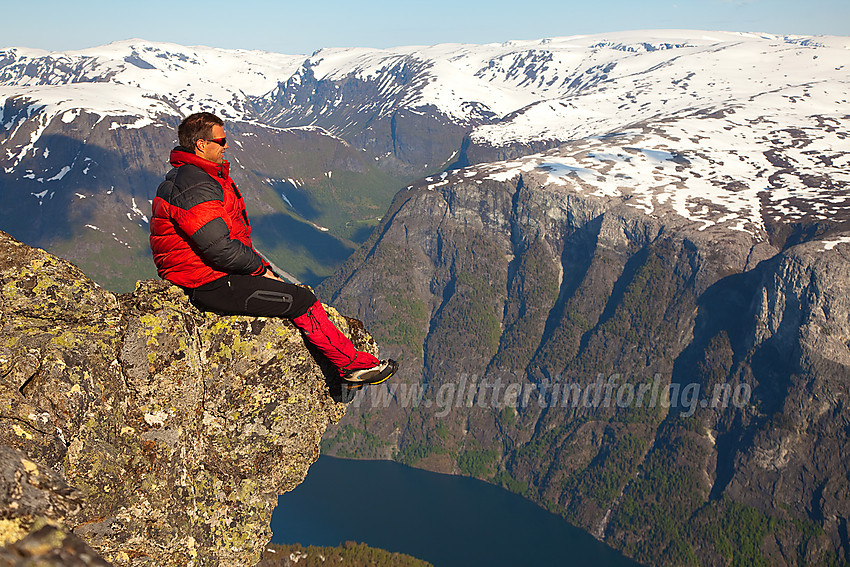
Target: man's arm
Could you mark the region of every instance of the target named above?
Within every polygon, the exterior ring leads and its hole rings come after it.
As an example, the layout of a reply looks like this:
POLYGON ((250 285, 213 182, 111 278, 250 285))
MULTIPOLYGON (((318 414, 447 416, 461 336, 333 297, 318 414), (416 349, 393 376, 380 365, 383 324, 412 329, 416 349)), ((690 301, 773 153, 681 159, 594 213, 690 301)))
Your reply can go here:
MULTIPOLYGON (((202 257, 214 267, 224 272, 231 273, 260 275, 266 267, 262 259, 254 250, 238 240, 230 237, 230 229, 222 216, 217 216, 208 221, 192 234, 190 238, 199 251, 202 257)), ((208 207, 210 214, 216 214, 215 207, 208 207)), ((220 215, 226 214, 219 201, 220 215)))

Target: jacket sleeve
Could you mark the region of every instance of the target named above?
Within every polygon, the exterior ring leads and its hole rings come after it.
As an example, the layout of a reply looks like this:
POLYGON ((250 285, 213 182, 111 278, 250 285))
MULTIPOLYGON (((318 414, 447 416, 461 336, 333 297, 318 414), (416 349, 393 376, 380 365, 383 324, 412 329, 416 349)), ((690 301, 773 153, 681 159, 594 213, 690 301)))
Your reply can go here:
POLYGON ((189 238, 201 257, 213 267, 227 273, 259 275, 265 271, 266 263, 257 252, 237 239, 231 238, 231 233, 223 203, 223 193, 218 183, 213 181, 195 185, 183 192, 176 201, 177 208, 172 216, 178 226, 189 238))
POLYGON ((223 217, 218 216, 209 221, 190 236, 193 243, 198 249, 202 257, 214 267, 224 272, 230 273, 260 275, 265 269, 265 263, 262 259, 254 250, 238 240, 230 238, 230 231, 223 217))

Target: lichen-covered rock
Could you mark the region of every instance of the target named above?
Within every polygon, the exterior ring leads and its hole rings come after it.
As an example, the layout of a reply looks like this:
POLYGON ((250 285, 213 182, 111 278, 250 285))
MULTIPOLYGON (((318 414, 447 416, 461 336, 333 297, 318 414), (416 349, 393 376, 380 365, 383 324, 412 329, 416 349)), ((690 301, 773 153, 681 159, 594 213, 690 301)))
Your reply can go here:
MULTIPOLYGON (((53 535, 46 537, 56 529, 54 525, 65 520, 69 514, 78 510, 80 505, 79 493, 67 484, 60 474, 28 458, 23 452, 8 446, 0 446, 0 545, 13 544, 4 549, 0 547, 0 567, 23 565, 22 561, 29 561, 28 565, 51 565, 47 559, 54 560, 57 551, 54 543, 64 541, 53 535)), ((97 555, 91 552, 92 558, 97 555)))
POLYGON ((46 524, 30 532, 20 540, 15 542, 0 550, 0 567, 109 567, 109 563, 104 560, 80 538, 61 526, 46 524))
MULTIPOLYGON (((340 386, 329 363, 307 349, 300 333, 288 320, 217 315, 196 310, 180 289, 161 281, 142 281, 133 294, 116 296, 93 283, 74 266, 0 233, 0 445, 16 448, 38 470, 52 469, 78 505, 67 502, 50 516, 51 498, 38 510, 30 510, 21 530, 34 526, 34 517, 58 519, 114 565, 252 565, 270 536, 270 517, 278 495, 298 485, 318 455, 319 441, 327 425, 338 421, 345 412, 340 386)), ((378 348, 358 323, 329 310, 339 326, 363 349, 375 352, 378 348)), ((0 517, 17 517, 5 499, 0 517)))

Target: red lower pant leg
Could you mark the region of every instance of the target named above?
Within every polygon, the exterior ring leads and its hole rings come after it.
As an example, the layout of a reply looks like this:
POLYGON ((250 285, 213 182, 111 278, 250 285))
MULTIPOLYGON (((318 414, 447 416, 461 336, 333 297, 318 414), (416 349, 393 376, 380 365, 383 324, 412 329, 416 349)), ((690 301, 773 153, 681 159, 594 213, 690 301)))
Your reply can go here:
POLYGON ((372 368, 381 362, 371 354, 357 350, 351 342, 328 318, 324 308, 318 300, 306 313, 292 319, 293 323, 303 331, 310 342, 314 345, 339 369, 341 374, 345 371, 372 368))

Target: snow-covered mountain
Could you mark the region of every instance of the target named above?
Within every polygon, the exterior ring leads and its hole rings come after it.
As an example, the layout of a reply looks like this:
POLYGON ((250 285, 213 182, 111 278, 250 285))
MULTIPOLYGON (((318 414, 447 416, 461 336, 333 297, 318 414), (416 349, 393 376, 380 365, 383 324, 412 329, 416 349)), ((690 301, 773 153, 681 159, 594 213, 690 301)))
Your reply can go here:
MULTIPOLYGON (((212 108, 231 119, 269 123, 297 114, 318 122, 342 109, 373 110, 381 118, 400 110, 438 113, 455 122, 492 123, 477 129, 472 138, 489 143, 546 139, 572 139, 637 120, 669 116, 688 109, 716 107, 769 93, 796 95, 792 89, 822 87, 843 100, 833 83, 846 84, 847 38, 685 31, 649 31, 476 45, 453 44, 387 49, 323 49, 307 57, 253 51, 227 50, 130 40, 74 52, 56 53, 14 48, 0 50, 0 83, 5 97, 24 95, 44 106, 44 117, 81 108, 105 115, 129 115, 140 119, 134 125, 153 123, 177 110, 183 113, 212 108), (370 85, 374 100, 364 101, 352 96, 352 82, 370 85), (303 93, 314 84, 334 86, 324 92, 303 93), (287 112, 269 113, 269 105, 281 105, 287 112)), ((328 129, 341 130, 340 124, 328 129)))
MULTIPOLYGON (((722 222, 739 229, 762 230, 760 206, 767 204, 778 217, 805 214, 829 218, 842 211, 841 186, 846 183, 849 38, 788 36, 674 30, 617 33, 482 45, 453 44, 385 49, 323 49, 307 57, 128 40, 81 51, 54 53, 22 48, 0 49, 0 179, 16 219, 44 215, 45 206, 62 192, 64 211, 71 195, 115 195, 132 224, 113 225, 105 229, 132 249, 143 241, 145 201, 151 197, 180 116, 209 109, 227 118, 235 135, 229 159, 250 173, 243 180, 260 196, 254 205, 258 212, 291 214, 344 240, 354 237, 352 229, 381 214, 394 190, 419 176, 452 167, 511 160, 550 150, 549 154, 487 168, 520 171, 544 167, 556 183, 568 178, 601 192, 630 194, 634 204, 656 212, 666 209, 703 222, 722 222), (384 187, 365 208, 334 198, 346 188, 332 184, 333 170, 360 175, 363 187, 379 176, 384 187), (278 137, 309 125, 298 136, 322 156, 308 170, 290 163, 278 137), (348 209, 345 219, 327 213, 332 208, 348 209), (341 151, 354 154, 335 161, 341 151), (293 208, 294 197, 306 205, 293 208)), ((96 222, 77 214, 62 236, 96 222)), ((47 245, 58 238, 24 231, 24 240, 47 245)))

